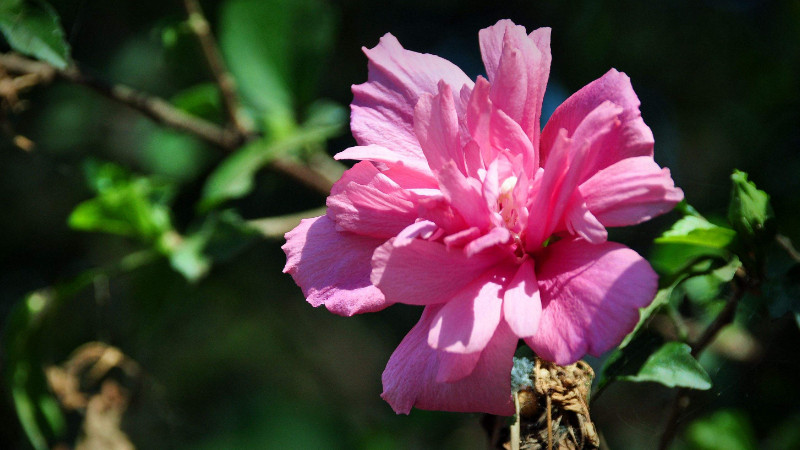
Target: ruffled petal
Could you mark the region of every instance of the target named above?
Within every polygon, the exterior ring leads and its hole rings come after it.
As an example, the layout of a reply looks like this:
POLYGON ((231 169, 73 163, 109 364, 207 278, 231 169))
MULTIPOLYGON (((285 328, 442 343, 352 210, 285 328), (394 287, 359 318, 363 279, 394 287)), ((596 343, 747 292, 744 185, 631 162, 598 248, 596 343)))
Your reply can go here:
POLYGON ((466 116, 467 129, 473 141, 478 144, 483 165, 487 166, 494 161, 500 151, 507 150, 512 155, 523 155, 524 167, 533 170, 538 163, 533 144, 519 124, 510 117, 503 111, 495 107, 489 97, 490 85, 488 81, 482 77, 478 77, 467 107, 466 116))
POLYGON ((381 173, 369 162, 362 161, 344 173, 342 177, 334 186, 326 202, 328 207, 328 216, 336 222, 337 230, 349 231, 361 235, 387 239, 397 234, 417 219, 415 196, 402 189, 381 173))
POLYGON ((426 307, 420 320, 406 336, 392 355, 382 376, 384 390, 381 397, 389 403, 397 414, 408 414, 413 407, 421 409, 460 412, 482 412, 499 415, 513 415, 514 408, 511 396, 510 379, 513 355, 516 348, 517 339, 503 321, 499 324, 491 340, 477 359, 472 355, 450 354, 432 349, 427 344, 428 332, 434 318, 442 307, 438 304, 426 307), (439 380, 447 379, 449 375, 458 381, 444 382, 439 380))
POLYGON ((526 259, 519 267, 516 273, 509 283, 503 297, 503 315, 510 328, 518 337, 523 338, 535 335, 538 329, 542 311, 542 306, 533 259, 526 259))
POLYGON ((394 302, 421 305, 441 303, 449 300, 461 289, 507 256, 503 252, 488 250, 469 258, 460 250, 448 250, 444 244, 416 239, 406 245, 396 246, 390 241, 375 250, 372 260, 373 271, 371 277, 372 283, 380 289, 387 298, 394 302))
POLYGON ((560 129, 566 129, 570 137, 587 115, 606 100, 624 108, 619 118, 621 126, 605 137, 602 143, 598 143, 598 156, 587 169, 588 176, 622 159, 638 156, 653 156, 653 134, 642 119, 639 109, 640 102, 633 90, 629 78, 625 74, 612 69, 602 77, 585 86, 570 97, 556 109, 544 129, 541 136, 540 159, 544 162, 549 158, 560 129))
POLYGON ((414 128, 418 139, 429 166, 434 172, 438 172, 447 162, 453 162, 462 174, 466 174, 464 154, 460 146, 459 125, 452 89, 442 81, 439 86, 439 91, 435 96, 430 94, 422 94, 414 109, 414 128))
POLYGON ((519 76, 517 86, 522 86, 525 92, 515 97, 503 94, 504 89, 493 90, 492 100, 497 102, 497 106, 522 125, 523 130, 531 142, 535 143, 539 142, 541 107, 549 74, 551 61, 550 42, 550 28, 542 28, 535 30, 528 35, 524 27, 515 24, 509 20, 501 20, 496 24, 479 32, 480 47, 484 64, 486 68, 488 77, 492 84, 507 85, 503 80, 512 72, 510 68, 518 64, 503 56, 514 50, 518 52, 525 75, 519 76), (502 97, 510 101, 506 104, 502 97), (506 68, 507 63, 510 67, 506 68))
POLYGON ((573 195, 564 217, 566 230, 571 234, 579 236, 588 242, 595 244, 601 243, 606 241, 608 237, 608 232, 601 222, 597 219, 589 209, 583 197, 580 192, 576 191, 573 195))
POLYGON ((482 351, 493 335, 501 319, 502 301, 502 292, 508 279, 501 270, 494 269, 487 272, 465 286, 450 299, 438 312, 433 320, 428 336, 428 344, 431 348, 453 353, 468 354, 482 351))
POLYGON ((403 48, 394 36, 386 33, 375 48, 363 49, 369 60, 368 82, 353 86, 354 99, 351 105, 351 128, 356 141, 361 145, 377 144, 389 148, 402 155, 404 161, 424 161, 424 156, 417 140, 413 127, 413 117, 414 107, 422 93, 436 94, 439 81, 443 81, 459 93, 464 85, 471 88, 472 82, 459 68, 448 61, 437 56, 409 51, 403 48))
POLYGON ((626 226, 641 223, 673 209, 675 205, 683 199, 683 191, 675 186, 668 168, 661 169, 651 157, 635 157, 622 160, 598 172, 579 187, 588 208, 604 226, 626 226))
POLYGON ((581 182, 586 178, 587 169, 597 159, 599 142, 603 142, 605 138, 619 128, 620 121, 616 119, 622 111, 622 108, 610 102, 604 102, 585 116, 574 132, 572 138, 566 138, 567 131, 563 129, 555 142, 550 156, 545 164, 541 185, 533 200, 528 221, 528 240, 526 244, 527 251, 536 251, 540 244, 564 223, 564 215, 581 182))
POLYGON ((537 275, 543 308, 539 329, 535 335, 526 339, 526 343, 541 357, 561 365, 573 363, 587 353, 597 356, 615 346, 633 329, 639 318, 639 309, 648 305, 656 294, 658 278, 648 262, 631 249, 617 243, 589 244, 579 239, 571 240, 564 239, 549 245, 537 258, 537 275))
POLYGON ((383 295, 370 281, 371 265, 371 257, 375 250, 385 240, 361 236, 350 233, 337 231, 334 222, 325 216, 315 218, 305 219, 294 229, 286 234, 287 242, 282 247, 288 258, 283 273, 289 273, 301 288, 309 303, 315 307, 323 305, 333 313, 345 316, 361 313, 378 311, 392 304, 383 295))
POLYGON ((478 187, 473 183, 469 182, 478 180, 465 177, 456 166, 453 162, 449 162, 441 168, 438 178, 440 189, 451 206, 458 212, 468 225, 477 227, 485 231, 491 224, 491 212, 483 199, 482 194, 478 187))

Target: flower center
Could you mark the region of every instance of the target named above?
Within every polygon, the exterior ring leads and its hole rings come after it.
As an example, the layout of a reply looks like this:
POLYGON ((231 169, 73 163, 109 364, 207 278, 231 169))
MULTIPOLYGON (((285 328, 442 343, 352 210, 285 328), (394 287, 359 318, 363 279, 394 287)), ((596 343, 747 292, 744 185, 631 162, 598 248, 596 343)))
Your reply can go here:
POLYGON ((514 198, 513 191, 518 179, 514 175, 504 180, 500 187, 500 192, 498 198, 498 206, 499 212, 507 228, 512 232, 516 231, 518 218, 517 206, 514 198))

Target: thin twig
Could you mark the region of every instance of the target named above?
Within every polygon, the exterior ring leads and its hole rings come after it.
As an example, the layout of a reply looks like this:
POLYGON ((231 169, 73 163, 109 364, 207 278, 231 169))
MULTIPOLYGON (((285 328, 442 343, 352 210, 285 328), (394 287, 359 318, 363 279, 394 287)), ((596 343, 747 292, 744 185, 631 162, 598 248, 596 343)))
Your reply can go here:
POLYGON ((136 110, 156 122, 172 128, 190 133, 221 148, 231 151, 237 148, 243 141, 243 137, 237 133, 226 130, 212 123, 188 114, 175 107, 165 100, 135 90, 127 86, 111 84, 93 77, 82 72, 75 66, 62 70, 57 69, 49 64, 29 59, 13 53, 0 54, 0 66, 11 72, 23 74, 34 74, 40 78, 42 84, 46 84, 55 79, 60 79, 88 87, 106 97, 136 110))
MULTIPOLYGON (((746 292, 746 274, 739 272, 732 282, 733 290, 723 309, 692 346, 691 355, 696 358, 711 344, 721 330, 732 322, 739 302, 746 292)), ((666 450, 677 432, 681 416, 689 405, 691 389, 686 388, 680 388, 677 393, 665 428, 659 442, 659 450, 666 450)))
POLYGON ((275 238, 273 239, 283 238, 284 234, 297 226, 302 219, 324 215, 327 208, 324 207, 288 215, 249 220, 247 224, 267 238, 275 238))
POLYGON ((776 234, 775 239, 781 248, 785 250, 790 257, 796 262, 800 262, 800 253, 794 247, 790 239, 786 236, 781 234, 776 234))
MULTIPOLYGON (((127 106, 141 113, 155 122, 171 128, 191 134, 217 147, 230 152, 236 150, 246 141, 258 137, 253 134, 242 134, 231 130, 227 130, 209 121, 187 114, 163 99, 137 91, 127 86, 108 83, 85 74, 76 67, 60 70, 46 63, 37 61, 12 53, 0 54, 0 68, 19 74, 33 74, 39 78, 39 84, 48 84, 57 79, 85 86, 103 95, 109 99, 127 106)), ((286 157, 273 162, 270 167, 291 177, 324 195, 328 194, 335 180, 328 173, 299 163, 286 157)))
POLYGON ((226 112, 236 130, 241 134, 249 134, 252 130, 252 124, 248 123, 246 117, 239 114, 239 100, 234 79, 231 75, 222 57, 211 30, 210 25, 203 13, 201 6, 197 0, 184 0, 184 6, 187 12, 189 26, 196 35, 215 80, 220 89, 223 102, 226 112))

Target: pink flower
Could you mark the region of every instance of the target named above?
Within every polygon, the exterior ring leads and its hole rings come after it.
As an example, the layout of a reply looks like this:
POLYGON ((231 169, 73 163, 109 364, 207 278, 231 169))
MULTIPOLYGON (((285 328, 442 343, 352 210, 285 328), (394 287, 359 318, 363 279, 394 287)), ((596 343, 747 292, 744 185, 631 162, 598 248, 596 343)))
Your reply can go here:
POLYGON ((574 362, 587 353, 598 355, 616 346, 638 321, 638 309, 651 303, 657 288, 657 276, 641 256, 623 245, 607 241, 606 227, 634 225, 671 210, 684 195, 673 183, 668 169, 661 169, 653 160, 653 135, 640 116, 638 100, 627 76, 613 69, 565 100, 540 132, 541 107, 550 65, 550 29, 543 28, 530 32, 506 19, 479 33, 480 47, 488 77, 471 81, 459 68, 439 57, 405 50, 392 35, 386 34, 375 48, 364 50, 369 60, 369 81, 353 87, 351 128, 359 145, 337 154, 338 159, 360 160, 332 189, 325 216, 305 220, 285 237, 286 268, 313 306, 324 305, 335 314, 349 315, 380 310, 396 302, 425 306, 421 319, 397 347, 383 374, 384 398, 400 414, 413 408, 513 415, 510 387, 512 357, 521 338, 541 357, 563 365, 574 362))

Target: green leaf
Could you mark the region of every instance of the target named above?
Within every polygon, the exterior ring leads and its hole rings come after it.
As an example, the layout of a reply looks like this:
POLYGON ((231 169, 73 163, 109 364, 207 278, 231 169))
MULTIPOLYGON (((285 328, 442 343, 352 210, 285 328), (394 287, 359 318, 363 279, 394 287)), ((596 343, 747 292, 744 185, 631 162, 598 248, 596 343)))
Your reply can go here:
POLYGON ((715 225, 700 216, 688 215, 677 221, 672 228, 655 240, 649 259, 653 267, 661 276, 662 285, 670 284, 681 274, 703 273, 713 268, 714 264, 710 259, 725 263, 730 259, 731 253, 729 249, 732 245, 736 236, 733 230, 715 225))
POLYGON ((735 231, 745 240, 756 242, 763 242, 771 240, 775 234, 774 214, 769 199, 769 195, 756 188, 755 184, 749 181, 746 173, 736 170, 731 174, 732 185, 731 198, 728 213, 728 218, 735 231))
POLYGON ((223 118, 223 111, 219 88, 213 83, 203 83, 191 87, 180 92, 171 98, 171 103, 183 111, 193 115, 210 121, 220 123, 223 118))
POLYGON ((685 434, 686 440, 694 449, 703 450, 749 450, 759 448, 753 428, 744 412, 733 410, 719 410, 709 417, 703 418, 695 421, 688 426, 685 434))
POLYGON ((171 266, 188 280, 194 282, 200 279, 207 273, 211 266, 211 260, 203 254, 203 249, 207 242, 208 237, 200 233, 184 238, 179 245, 172 251, 169 258, 171 266))
POLYGON ((663 338, 659 335, 650 332, 646 329, 641 329, 633 333, 629 334, 625 341, 607 357, 601 369, 597 380, 596 393, 602 391, 608 384, 625 376, 635 375, 648 359, 664 342, 663 338))
POLYGON ((668 342, 649 357, 636 374, 618 377, 622 380, 637 382, 649 381, 659 383, 669 387, 683 387, 702 390, 707 390, 712 386, 710 377, 695 358, 691 354, 691 348, 686 344, 678 342, 668 342))
POLYGON ((0 5, 0 31, 14 50, 46 62, 60 69, 64 69, 68 67, 70 59, 70 48, 65 39, 58 15, 52 7, 43 1, 4 0, 0 5))
POLYGON ((734 277, 737 271, 742 265, 739 259, 734 256, 728 264, 713 270, 708 273, 691 277, 685 280, 681 285, 682 290, 690 300, 700 304, 704 304, 719 299, 722 290, 734 277))
MULTIPOLYGON (((5 323, 2 341, 5 364, 3 369, 20 422, 32 446, 37 450, 50 448, 48 444, 56 438, 61 437, 66 429, 65 419, 58 408, 54 404, 56 400, 50 394, 42 367, 42 357, 37 345, 38 339, 42 332, 40 325, 44 317, 60 300, 60 289, 47 289, 31 293, 16 304, 5 323)), ((87 277, 79 277, 62 290, 70 291, 87 286, 87 277)))
POLYGON ((242 197, 252 190, 254 183, 254 177, 257 171, 276 157, 277 155, 273 147, 264 138, 250 143, 239 149, 232 155, 226 158, 212 173, 208 178, 204 186, 202 198, 198 208, 202 211, 207 211, 227 200, 242 197))
POLYGON ((222 5, 219 27, 219 40, 221 49, 245 102, 257 111, 259 116, 265 117, 269 132, 295 122, 294 112, 315 97, 315 88, 319 77, 325 69, 324 57, 332 47, 334 26, 333 8, 325 2, 317 0, 229 0, 222 5))
POLYGON ((711 248, 724 249, 728 247, 736 236, 733 230, 715 225, 708 221, 700 217, 694 216, 686 216, 676 222, 671 229, 663 233, 655 242, 661 244, 688 244, 711 248))
POLYGON ((230 0, 222 5, 219 28, 219 43, 229 68, 237 83, 238 89, 245 101, 262 114, 293 118, 292 96, 288 86, 289 76, 290 24, 288 18, 288 8, 279 1, 241 0, 230 0))
POLYGON ((172 229, 169 209, 167 205, 171 192, 168 186, 148 178, 127 176, 121 169, 112 165, 91 166, 87 171, 93 186, 98 189, 98 196, 80 203, 69 216, 69 225, 75 229, 87 231, 98 231, 138 238, 147 242, 157 241, 163 234, 172 229))
POLYGON ((728 218, 739 239, 739 246, 736 250, 751 275, 761 274, 763 270, 766 247, 774 239, 776 232, 776 225, 768 194, 756 188, 755 184, 747 180, 747 173, 735 170, 731 176, 732 184, 731 198, 728 213, 728 218))
POLYGON ((286 138, 276 140, 264 138, 250 142, 223 161, 208 178, 204 187, 203 194, 199 207, 200 211, 207 211, 227 200, 241 197, 249 193, 253 189, 255 173, 278 157, 291 157, 300 153, 305 146, 322 142, 329 137, 331 133, 336 131, 328 124, 323 125, 302 127, 286 138))
POLYGON ((644 324, 664 306, 670 304, 674 292, 676 287, 682 280, 682 277, 669 286, 658 290, 654 299, 646 308, 640 308, 640 318, 633 331, 625 337, 619 346, 619 348, 624 348, 636 335, 644 324))
POLYGON ((180 183, 193 181, 203 174, 215 160, 215 156, 205 143, 193 136, 168 129, 159 127, 152 130, 144 143, 141 155, 141 164, 147 172, 163 176, 180 183))
POLYGON ((224 261, 237 254, 253 241, 259 234, 233 211, 224 211, 208 215, 200 228, 179 241, 173 246, 169 256, 171 266, 188 280, 192 282, 196 282, 208 273, 214 261, 224 261))

